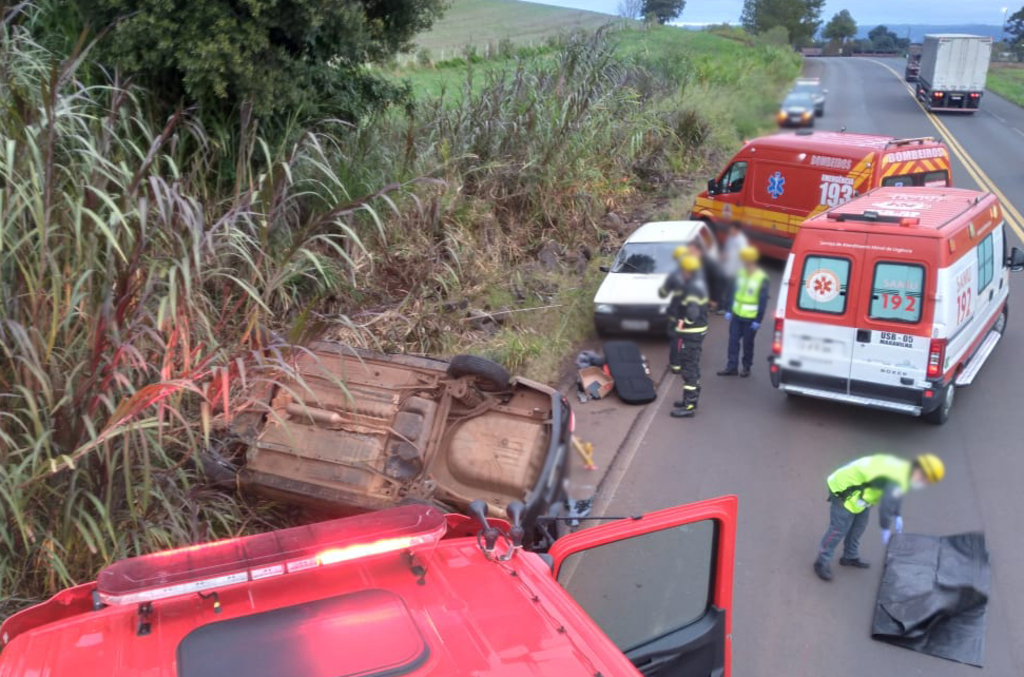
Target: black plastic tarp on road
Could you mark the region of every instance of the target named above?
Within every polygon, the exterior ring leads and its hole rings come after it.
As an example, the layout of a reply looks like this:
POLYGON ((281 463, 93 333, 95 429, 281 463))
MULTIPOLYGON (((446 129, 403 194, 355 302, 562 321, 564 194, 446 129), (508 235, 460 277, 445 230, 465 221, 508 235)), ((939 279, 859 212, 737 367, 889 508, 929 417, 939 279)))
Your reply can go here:
POLYGON ((883 575, 875 608, 872 635, 875 639, 923 653, 980 667, 983 663, 986 612, 990 589, 989 560, 983 533, 966 533, 943 537, 914 534, 895 534, 889 543, 883 575))

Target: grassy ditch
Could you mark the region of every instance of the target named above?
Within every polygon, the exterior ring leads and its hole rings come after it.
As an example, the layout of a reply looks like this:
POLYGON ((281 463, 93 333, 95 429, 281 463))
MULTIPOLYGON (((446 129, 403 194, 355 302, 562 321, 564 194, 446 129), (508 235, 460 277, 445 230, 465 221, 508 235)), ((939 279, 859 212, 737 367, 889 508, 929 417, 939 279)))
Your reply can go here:
POLYGON ((82 83, 75 68, 88 54, 55 54, 13 20, 0 28, 0 133, 6 141, 0 165, 0 615, 95 575, 100 566, 123 556, 288 524, 282 510, 209 485, 198 456, 224 448, 224 426, 241 407, 246 386, 290 371, 289 347, 323 334, 386 350, 449 354, 466 351, 490 354, 518 371, 549 381, 567 350, 588 333, 597 262, 629 230, 632 212, 653 198, 683 200, 741 139, 770 121, 770 108, 800 65, 789 51, 666 28, 647 33, 578 35, 529 58, 506 58, 481 75, 453 65, 461 84, 440 97, 425 96, 406 111, 354 125, 324 122, 272 142, 244 117, 232 126, 210 126, 184 112, 156 121, 144 93, 118 82, 82 83))
POLYGON ((1024 63, 993 63, 990 68, 987 81, 987 88, 1020 106, 1024 106, 1024 63))

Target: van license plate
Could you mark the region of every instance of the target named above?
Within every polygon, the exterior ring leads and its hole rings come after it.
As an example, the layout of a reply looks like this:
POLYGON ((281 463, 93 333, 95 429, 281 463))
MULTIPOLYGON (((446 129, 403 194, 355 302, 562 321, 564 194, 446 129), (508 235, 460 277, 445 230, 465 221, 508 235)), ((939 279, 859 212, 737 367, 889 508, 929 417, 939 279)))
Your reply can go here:
POLYGON ((822 341, 814 340, 805 340, 803 343, 803 352, 822 355, 830 355, 832 352, 832 347, 822 341))
POLYGON ((650 328, 650 322, 647 320, 623 320, 621 325, 623 330, 630 331, 648 331, 650 328))

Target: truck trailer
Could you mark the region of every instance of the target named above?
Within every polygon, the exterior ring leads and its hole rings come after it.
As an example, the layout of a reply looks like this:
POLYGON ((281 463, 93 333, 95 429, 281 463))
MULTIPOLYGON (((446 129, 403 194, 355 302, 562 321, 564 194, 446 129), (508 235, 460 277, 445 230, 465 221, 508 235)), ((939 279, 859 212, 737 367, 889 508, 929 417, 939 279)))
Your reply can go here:
POLYGON ((989 37, 961 34, 936 34, 925 36, 923 46, 918 77, 917 96, 930 111, 948 111, 974 113, 979 107, 985 88, 987 73, 991 56, 993 38, 989 37))

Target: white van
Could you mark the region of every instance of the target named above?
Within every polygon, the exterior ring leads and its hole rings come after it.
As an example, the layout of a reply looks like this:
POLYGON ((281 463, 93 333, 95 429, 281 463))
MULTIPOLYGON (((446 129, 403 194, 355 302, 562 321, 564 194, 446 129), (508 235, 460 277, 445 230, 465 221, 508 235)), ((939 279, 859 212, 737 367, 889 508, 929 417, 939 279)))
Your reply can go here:
POLYGON ((771 370, 772 384, 789 394, 822 398, 916 415, 941 424, 948 419, 957 386, 970 385, 1004 333, 1008 310, 1008 271, 1024 269, 1024 252, 1016 248, 1008 255, 1002 208, 993 194, 953 188, 885 188, 877 189, 805 222, 797 234, 783 277, 776 315, 771 370))

